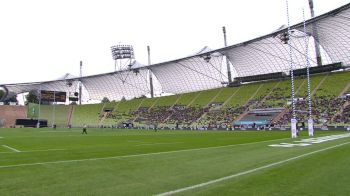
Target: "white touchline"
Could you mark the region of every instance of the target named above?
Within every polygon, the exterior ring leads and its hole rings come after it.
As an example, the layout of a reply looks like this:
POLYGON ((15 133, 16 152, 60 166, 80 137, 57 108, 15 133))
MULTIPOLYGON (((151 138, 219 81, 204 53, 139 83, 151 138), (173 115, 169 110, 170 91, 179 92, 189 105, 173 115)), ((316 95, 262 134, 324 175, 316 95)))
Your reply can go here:
POLYGON ((256 168, 242 172, 220 178, 206 182, 191 186, 175 190, 155 195, 158 196, 164 196, 182 192, 210 185, 216 183, 220 182, 237 177, 251 173, 268 168, 278 165, 297 159, 301 158, 317 153, 325 151, 331 149, 339 147, 345 145, 350 144, 350 142, 345 142, 347 143, 344 143, 329 147, 314 151, 297 156, 287 159, 273 163, 256 168))
POLYGON ((22 152, 14 148, 10 147, 6 145, 2 145, 2 146, 11 150, 15 152, 22 152))
POLYGON ((26 151, 12 152, 0 152, 0 154, 4 154, 17 153, 23 153, 38 152, 53 151, 63 151, 67 149, 44 149, 42 150, 30 150, 26 151))
POLYGON ((53 151, 63 151, 67 149, 43 149, 41 150, 35 150, 21 151, 22 152, 38 152, 53 151))
POLYGON ((173 151, 160 152, 141 154, 130 155, 118 156, 106 157, 96 158, 82 159, 70 160, 54 161, 48 162, 28 163, 12 165, 6 165, 0 166, 0 169, 4 168, 21 167, 27 166, 44 165, 51 164, 68 163, 77 162, 90 161, 105 160, 114 159, 125 158, 136 157, 147 156, 165 154, 177 153, 182 152, 186 152, 202 150, 209 149, 214 149, 239 146, 261 143, 262 143, 280 140, 284 140, 288 138, 282 138, 280 139, 268 140, 264 141, 248 143, 240 144, 227 145, 223 146, 207 147, 203 148, 189 149, 173 151))

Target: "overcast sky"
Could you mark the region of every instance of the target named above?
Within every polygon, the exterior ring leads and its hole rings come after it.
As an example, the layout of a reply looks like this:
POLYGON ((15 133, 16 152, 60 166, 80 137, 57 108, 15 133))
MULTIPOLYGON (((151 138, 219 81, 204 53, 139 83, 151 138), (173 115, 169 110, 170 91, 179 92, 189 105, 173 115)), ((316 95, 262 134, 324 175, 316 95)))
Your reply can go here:
MULTIPOLYGON (((114 62, 111 55, 110 46, 118 44, 130 44, 134 46, 136 60, 143 64, 147 64, 147 45, 151 46, 151 63, 157 63, 182 57, 193 54, 205 46, 215 49, 224 47, 222 27, 226 25, 228 44, 232 45, 267 34, 287 23, 286 8, 286 0, 151 0, 11 0, 1 0, 0 7, 0 84, 52 80, 60 77, 67 73, 79 76, 79 61, 83 60, 83 75, 91 75, 114 71, 114 62)), ((290 0, 289 4, 291 25, 302 21, 302 9, 305 8, 306 18, 310 18, 308 0, 290 0)), ((315 15, 319 15, 346 4, 349 0, 314 0, 315 15)))

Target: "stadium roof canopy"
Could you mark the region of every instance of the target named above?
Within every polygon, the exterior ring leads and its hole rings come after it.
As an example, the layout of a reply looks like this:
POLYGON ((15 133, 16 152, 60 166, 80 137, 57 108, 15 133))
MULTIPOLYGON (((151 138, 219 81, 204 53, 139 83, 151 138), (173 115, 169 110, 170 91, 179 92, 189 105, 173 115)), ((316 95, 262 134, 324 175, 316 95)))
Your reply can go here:
POLYGON ((288 29, 282 28, 270 34, 238 44, 215 50, 209 50, 205 48, 200 52, 194 55, 171 61, 145 66, 138 64, 129 69, 108 73, 79 78, 79 77, 42 82, 9 84, 4 84, 0 86, 5 89, 8 97, 12 95, 27 92, 31 90, 50 90, 72 92, 76 91, 79 81, 81 81, 90 99, 96 100, 100 100, 104 97, 114 100, 119 100, 123 97, 129 99, 140 96, 150 94, 149 76, 152 74, 154 82, 158 85, 157 91, 167 93, 176 94, 203 90, 221 87, 229 82, 227 72, 226 57, 229 61, 229 66, 232 72, 233 78, 280 72, 289 73, 291 63, 295 69, 305 68, 308 61, 312 67, 317 66, 315 43, 315 39, 319 44, 320 52, 322 59, 322 64, 328 64, 340 62, 346 65, 350 65, 350 3, 339 8, 322 15, 306 21, 306 32, 302 22, 291 27, 288 45, 283 40, 288 29))

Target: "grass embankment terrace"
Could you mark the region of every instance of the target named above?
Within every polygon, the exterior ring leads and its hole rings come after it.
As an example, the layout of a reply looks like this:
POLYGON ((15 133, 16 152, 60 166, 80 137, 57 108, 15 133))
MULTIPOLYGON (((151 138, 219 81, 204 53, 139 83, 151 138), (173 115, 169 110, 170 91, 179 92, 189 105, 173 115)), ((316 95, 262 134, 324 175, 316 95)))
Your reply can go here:
MULTIPOLYGON (((88 135, 82 135, 80 129, 0 129, 0 195, 145 195, 168 194, 195 195, 347 195, 350 191, 348 184, 350 171, 350 137, 344 137, 319 143, 315 142, 307 146, 281 147, 273 147, 268 145, 285 143, 300 144, 302 139, 308 138, 305 131, 298 139, 290 139, 289 131, 230 131, 159 131, 104 129, 88 129, 88 135)), ((328 135, 349 134, 344 132, 329 131, 317 132, 315 137, 323 137, 328 135)))

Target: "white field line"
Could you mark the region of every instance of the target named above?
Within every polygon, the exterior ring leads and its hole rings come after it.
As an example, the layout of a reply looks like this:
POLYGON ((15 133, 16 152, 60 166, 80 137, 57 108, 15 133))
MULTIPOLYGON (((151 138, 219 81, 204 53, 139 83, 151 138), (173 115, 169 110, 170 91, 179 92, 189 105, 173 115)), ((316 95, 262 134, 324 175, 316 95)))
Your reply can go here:
POLYGON ((343 143, 329 147, 314 151, 297 156, 291 158, 276 162, 266 165, 249 170, 238 173, 213 180, 195 185, 175 190, 158 194, 156 195, 159 196, 165 196, 174 194, 190 190, 207 186, 216 183, 231 179, 237 177, 241 176, 255 172, 265 169, 273 167, 291 161, 298 159, 315 154, 321 152, 335 148, 345 145, 350 144, 350 142, 345 142, 347 143, 343 143))
POLYGON ((4 138, 0 136, 0 139, 4 138))
POLYGON ((172 151, 160 152, 141 154, 130 155, 118 156, 107 157, 95 158, 81 159, 71 160, 53 161, 45 162, 29 163, 10 165, 6 165, 0 166, 0 169, 4 168, 21 167, 28 166, 43 165, 54 164, 67 163, 82 162, 87 161, 108 160, 113 159, 128 158, 135 157, 150 156, 155 155, 168 154, 184 152, 197 151, 209 149, 216 149, 230 147, 241 146, 255 144, 259 143, 263 143, 280 140, 284 140, 288 138, 282 138, 280 139, 268 140, 264 141, 254 142, 241 144, 237 144, 221 146, 210 147, 191 149, 180 150, 172 151))
MULTIPOLYGON (((41 150, 35 150, 21 151, 18 153, 23 153, 34 152, 38 152, 53 151, 62 151, 67 149, 43 149, 41 150)), ((17 153, 18 152, 0 152, 0 154, 17 153)))
POLYGON ((21 152, 21 151, 14 148, 10 147, 6 145, 2 145, 2 146, 15 152, 21 152))
POLYGON ((67 149, 43 149, 41 150, 35 150, 21 151, 24 152, 38 152, 53 151, 63 151, 67 149))
POLYGON ((185 143, 183 142, 171 142, 167 143, 150 143, 135 145, 136 146, 144 146, 157 145, 161 145, 174 144, 185 143))

